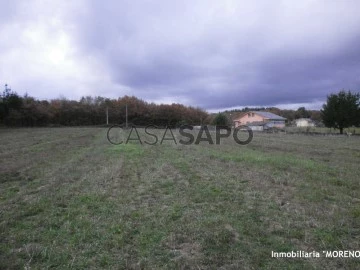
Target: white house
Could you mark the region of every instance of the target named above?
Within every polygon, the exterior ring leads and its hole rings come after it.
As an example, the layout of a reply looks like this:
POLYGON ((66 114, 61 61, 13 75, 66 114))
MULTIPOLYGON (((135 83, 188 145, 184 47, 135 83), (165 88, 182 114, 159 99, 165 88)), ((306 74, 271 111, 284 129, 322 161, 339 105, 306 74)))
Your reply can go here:
POLYGON ((297 127, 314 127, 315 125, 315 123, 309 118, 300 118, 295 120, 295 123, 297 127))

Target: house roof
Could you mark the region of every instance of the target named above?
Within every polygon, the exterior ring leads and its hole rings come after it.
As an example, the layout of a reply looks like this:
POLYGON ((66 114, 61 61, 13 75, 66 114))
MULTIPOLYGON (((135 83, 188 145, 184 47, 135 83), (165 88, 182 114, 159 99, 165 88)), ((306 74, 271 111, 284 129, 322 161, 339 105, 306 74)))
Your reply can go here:
POLYGON ((238 119, 244 116, 247 112, 235 112, 231 114, 231 119, 234 120, 238 119))
POLYGON ((273 120, 286 120, 286 118, 280 116, 269 112, 261 111, 252 111, 250 112, 258 114, 265 118, 273 120))
POLYGON ((286 118, 280 116, 269 112, 261 111, 246 111, 248 112, 243 112, 239 115, 233 118, 233 121, 237 121, 244 116, 249 113, 254 113, 259 115, 267 119, 272 120, 286 120, 286 118))

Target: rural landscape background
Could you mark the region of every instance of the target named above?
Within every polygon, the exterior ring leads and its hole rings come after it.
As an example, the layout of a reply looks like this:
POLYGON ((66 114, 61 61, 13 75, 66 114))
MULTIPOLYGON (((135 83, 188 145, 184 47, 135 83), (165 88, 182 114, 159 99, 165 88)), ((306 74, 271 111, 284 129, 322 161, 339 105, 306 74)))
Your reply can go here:
MULTIPOLYGON (((241 109, 223 110, 218 113, 211 113, 199 107, 187 106, 179 103, 165 104, 157 104, 152 102, 148 102, 134 96, 125 96, 114 99, 98 96, 94 97, 90 96, 84 96, 77 100, 68 99, 64 97, 50 100, 40 100, 32 97, 27 93, 23 96, 20 95, 6 84, 3 92, 0 96, 0 125, 15 127, 24 127, 49 126, 53 127, 68 126, 99 126, 107 124, 122 124, 127 121, 132 124, 138 126, 156 125, 162 127, 178 127, 185 124, 194 125, 215 125, 218 114, 223 114, 226 120, 223 125, 233 126, 233 120, 249 111, 267 111, 286 118, 287 126, 292 127, 296 126, 294 119, 307 118, 312 120, 316 127, 325 127, 320 110, 309 110, 304 107, 300 107, 296 109, 282 109, 275 107, 245 107, 241 109)), ((352 103, 345 102, 341 105, 344 111, 340 113, 346 118, 351 118, 349 114, 346 110, 352 103)), ((312 129, 322 132, 338 133, 340 130, 328 129, 312 129)), ((345 127, 351 127, 355 130, 358 123, 356 118, 345 127)), ((335 119, 330 126, 335 127, 335 119)), ((354 114, 359 113, 357 107, 354 114)), ((358 93, 352 93, 355 98, 358 93)), ((336 107, 331 109, 336 112, 336 107)), ((357 100, 354 105, 358 106, 357 100)))

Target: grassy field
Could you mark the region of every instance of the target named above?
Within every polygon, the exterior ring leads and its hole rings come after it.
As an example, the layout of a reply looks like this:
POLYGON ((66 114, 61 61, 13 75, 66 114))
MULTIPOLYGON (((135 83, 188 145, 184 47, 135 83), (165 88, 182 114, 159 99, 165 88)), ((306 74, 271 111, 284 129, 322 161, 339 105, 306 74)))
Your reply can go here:
MULTIPOLYGON (((340 134, 340 129, 321 127, 286 127, 285 130, 290 132, 299 133, 312 133, 331 134, 340 134)), ((360 135, 360 128, 358 127, 351 127, 349 128, 345 128, 344 130, 344 134, 350 133, 353 135, 360 135)))
POLYGON ((185 146, 166 141, 161 145, 141 145, 136 142, 118 146, 110 144, 106 138, 106 128, 39 128, 35 129, 0 129, 0 269, 100 269, 305 269, 360 269, 360 258, 314 258, 310 259, 272 258, 270 252, 307 251, 340 250, 359 250, 360 236, 360 136, 316 136, 256 133, 252 142, 245 146, 237 145, 230 138, 219 145, 202 144, 185 146))

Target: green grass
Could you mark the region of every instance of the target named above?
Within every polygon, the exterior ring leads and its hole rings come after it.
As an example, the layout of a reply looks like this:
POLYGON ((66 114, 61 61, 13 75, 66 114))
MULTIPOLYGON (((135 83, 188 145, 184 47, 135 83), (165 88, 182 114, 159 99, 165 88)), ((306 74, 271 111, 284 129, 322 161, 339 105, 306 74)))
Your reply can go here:
POLYGON ((0 269, 41 269, 46 268, 67 269, 206 269, 355 269, 360 267, 359 260, 349 258, 279 259, 271 258, 271 252, 339 250, 358 250, 360 237, 360 196, 359 185, 360 137, 332 137, 280 134, 267 134, 255 133, 254 139, 249 145, 241 146, 228 139, 220 145, 199 144, 186 146, 165 142, 154 146, 133 142, 116 146, 107 142, 105 128, 39 128, 35 129, 0 129, 0 238, 0 269))
MULTIPOLYGON (((286 127, 286 131, 292 132, 303 133, 312 132, 312 133, 331 134, 340 134, 340 129, 321 127, 286 127)), ((344 134, 349 133, 359 135, 360 133, 360 128, 358 127, 351 127, 347 128, 344 128, 344 134)))

